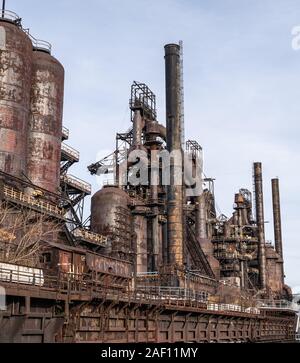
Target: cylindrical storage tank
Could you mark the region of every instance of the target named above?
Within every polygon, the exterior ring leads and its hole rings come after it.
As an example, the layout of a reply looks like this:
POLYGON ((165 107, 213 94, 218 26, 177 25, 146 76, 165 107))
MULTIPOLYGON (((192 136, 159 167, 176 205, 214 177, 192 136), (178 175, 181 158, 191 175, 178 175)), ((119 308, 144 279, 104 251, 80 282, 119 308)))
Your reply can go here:
POLYGON ((31 96, 30 115, 28 131, 28 157, 27 161, 28 171, 28 178, 34 184, 51 192, 57 193, 59 191, 60 177, 61 144, 62 132, 63 99, 64 89, 64 68, 59 62, 46 51, 34 51, 33 56, 33 65, 31 91, 31 96))
POLYGON ((120 222, 128 223, 130 222, 123 219, 121 214, 129 212, 128 206, 130 199, 126 193, 122 189, 115 187, 105 187, 97 192, 92 196, 91 205, 91 227, 92 231, 101 234, 105 235, 110 234, 119 228, 120 222))
POLYGON ((23 177, 26 172, 26 146, 27 140, 25 136, 27 132, 29 112, 30 98, 31 71, 32 65, 32 44, 30 39, 20 27, 8 21, 4 21, 0 19, 0 170, 17 177, 23 177))

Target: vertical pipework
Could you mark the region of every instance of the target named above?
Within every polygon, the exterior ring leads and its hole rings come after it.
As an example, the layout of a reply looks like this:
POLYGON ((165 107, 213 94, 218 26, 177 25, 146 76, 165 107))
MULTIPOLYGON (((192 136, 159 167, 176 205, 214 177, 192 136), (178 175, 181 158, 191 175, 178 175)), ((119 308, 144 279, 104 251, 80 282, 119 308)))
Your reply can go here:
POLYGON ((265 242, 264 219, 263 189, 262 176, 262 165, 259 161, 254 164, 254 180, 255 188, 256 210, 256 219, 258 231, 258 259, 259 267, 260 285, 262 289, 266 289, 266 263, 265 242))
MULTIPOLYGON (((166 83, 166 112, 167 146, 168 151, 177 153, 182 155, 181 141, 180 108, 180 47, 176 44, 169 44, 165 46, 165 61, 166 83)), ((182 180, 182 170, 181 161, 175 160, 178 158, 171 158, 170 163, 170 184, 168 187, 168 197, 167 218, 169 249, 169 260, 171 264, 183 265, 183 194, 182 185, 177 185, 176 179, 181 167, 181 182, 182 180)))
POLYGON ((196 197, 196 221, 195 225, 196 229, 196 236, 198 240, 207 238, 206 221, 206 215, 205 196, 203 192, 201 195, 196 197))
POLYGON ((142 142, 142 134, 143 122, 140 110, 135 110, 134 114, 133 123, 133 145, 136 146, 140 146, 142 142))
POLYGON ((281 257, 282 263, 282 283, 284 283, 284 278, 283 257, 282 237, 281 216, 280 201, 279 180, 278 178, 274 178, 276 179, 272 179, 272 191, 273 211, 274 231, 275 247, 276 251, 279 255, 281 257))
POLYGON ((160 263, 159 258, 159 229, 158 216, 159 212, 158 205, 158 196, 159 174, 159 165, 158 152, 154 143, 151 147, 151 186, 150 191, 151 195, 152 211, 153 215, 152 220, 152 236, 153 258, 153 267, 154 271, 157 271, 160 263))

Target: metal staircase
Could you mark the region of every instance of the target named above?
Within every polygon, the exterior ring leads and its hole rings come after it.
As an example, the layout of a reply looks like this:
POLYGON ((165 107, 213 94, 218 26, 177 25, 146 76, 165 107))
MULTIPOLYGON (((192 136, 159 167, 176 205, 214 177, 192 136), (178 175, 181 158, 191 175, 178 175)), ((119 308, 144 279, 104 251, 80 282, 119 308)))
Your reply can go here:
POLYGON ((214 272, 213 272, 207 259, 196 237, 195 232, 190 223, 186 223, 186 246, 189 253, 192 258, 196 268, 200 270, 200 273, 202 273, 212 278, 215 278, 214 272))

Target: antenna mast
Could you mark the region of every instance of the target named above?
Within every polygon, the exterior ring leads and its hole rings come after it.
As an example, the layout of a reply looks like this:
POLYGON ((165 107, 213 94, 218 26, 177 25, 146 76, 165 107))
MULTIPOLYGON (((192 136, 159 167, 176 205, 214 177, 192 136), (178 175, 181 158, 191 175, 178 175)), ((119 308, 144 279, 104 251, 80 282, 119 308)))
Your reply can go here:
POLYGON ((2 19, 4 17, 5 13, 5 4, 6 0, 2 0, 2 19))

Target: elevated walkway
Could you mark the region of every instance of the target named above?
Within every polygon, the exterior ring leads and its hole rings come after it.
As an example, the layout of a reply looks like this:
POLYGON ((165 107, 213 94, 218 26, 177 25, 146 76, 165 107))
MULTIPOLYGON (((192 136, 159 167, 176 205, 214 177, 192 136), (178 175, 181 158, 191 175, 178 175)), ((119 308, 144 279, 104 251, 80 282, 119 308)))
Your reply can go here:
POLYGON ((69 189, 69 193, 76 194, 83 192, 87 195, 90 195, 91 193, 91 184, 88 183, 72 175, 66 174, 60 176, 62 182, 68 185, 69 189))

